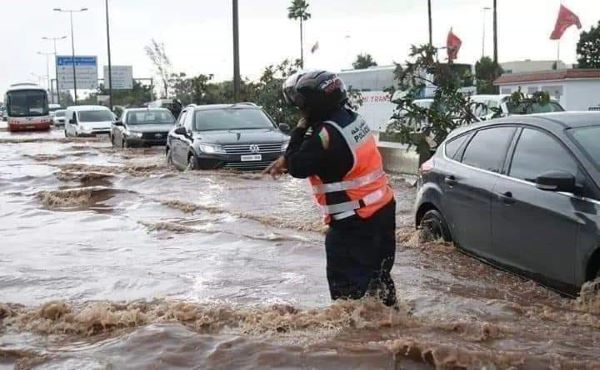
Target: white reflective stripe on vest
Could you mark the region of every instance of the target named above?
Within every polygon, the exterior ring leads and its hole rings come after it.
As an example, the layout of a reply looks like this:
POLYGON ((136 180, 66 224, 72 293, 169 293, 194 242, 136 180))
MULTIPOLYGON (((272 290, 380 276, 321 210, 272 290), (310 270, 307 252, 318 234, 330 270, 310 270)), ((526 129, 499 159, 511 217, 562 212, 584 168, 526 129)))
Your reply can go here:
POLYGON ((343 191, 351 189, 356 189, 369 184, 379 179, 385 175, 384 169, 379 169, 366 175, 353 180, 339 182, 333 183, 329 183, 313 186, 313 190, 314 194, 319 194, 343 191))
POLYGON ((354 211, 350 211, 346 212, 333 215, 332 216, 333 219, 336 220, 340 220, 354 216, 357 213, 354 211))
POLYGON ((342 213, 356 210, 361 208, 361 201, 366 206, 370 205, 377 202, 384 197, 386 193, 386 189, 384 188, 369 194, 361 200, 352 201, 331 205, 327 205, 325 206, 321 205, 321 209, 323 213, 329 215, 342 213))

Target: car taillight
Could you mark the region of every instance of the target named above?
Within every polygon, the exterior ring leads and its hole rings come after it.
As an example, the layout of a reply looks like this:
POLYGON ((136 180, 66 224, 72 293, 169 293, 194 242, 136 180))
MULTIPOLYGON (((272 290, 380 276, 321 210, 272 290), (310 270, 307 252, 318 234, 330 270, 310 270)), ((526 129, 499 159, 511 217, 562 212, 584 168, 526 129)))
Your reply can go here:
POLYGON ((426 174, 432 171, 434 168, 435 163, 433 158, 430 159, 422 164, 419 170, 419 172, 421 175, 426 174))

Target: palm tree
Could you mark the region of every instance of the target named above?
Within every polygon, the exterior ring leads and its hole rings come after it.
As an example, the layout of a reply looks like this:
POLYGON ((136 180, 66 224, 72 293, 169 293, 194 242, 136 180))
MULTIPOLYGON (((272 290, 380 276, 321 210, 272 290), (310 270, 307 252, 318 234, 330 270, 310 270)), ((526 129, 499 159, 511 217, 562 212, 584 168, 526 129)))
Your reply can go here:
POLYGON ((301 57, 300 59, 301 63, 301 68, 304 68, 303 49, 303 22, 311 18, 311 15, 308 11, 309 3, 305 0, 292 0, 292 4, 288 8, 288 18, 291 19, 300 21, 300 35, 301 57))

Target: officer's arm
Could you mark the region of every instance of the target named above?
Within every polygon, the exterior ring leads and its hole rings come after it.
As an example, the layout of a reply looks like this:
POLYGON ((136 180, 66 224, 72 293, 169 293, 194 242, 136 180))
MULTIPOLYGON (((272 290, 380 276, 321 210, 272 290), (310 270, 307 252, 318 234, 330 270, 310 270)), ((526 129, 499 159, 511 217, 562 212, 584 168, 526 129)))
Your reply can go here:
POLYGON ((304 137, 305 129, 300 138, 296 143, 294 139, 299 139, 294 135, 300 135, 300 132, 294 132, 290 141, 290 145, 285 155, 286 162, 288 173, 292 176, 298 178, 305 178, 317 174, 320 167, 326 154, 326 147, 328 144, 323 141, 328 140, 327 131, 324 127, 318 134, 314 134, 309 137, 304 137))

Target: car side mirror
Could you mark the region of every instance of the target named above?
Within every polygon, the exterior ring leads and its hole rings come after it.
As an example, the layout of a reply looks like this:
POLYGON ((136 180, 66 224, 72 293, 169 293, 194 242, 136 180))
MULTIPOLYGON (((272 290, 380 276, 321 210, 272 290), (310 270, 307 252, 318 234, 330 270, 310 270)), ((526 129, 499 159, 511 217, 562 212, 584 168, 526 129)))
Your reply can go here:
POLYGON ((174 131, 175 134, 187 136, 188 134, 187 129, 183 126, 178 126, 174 131))
POLYGON ((289 133, 291 130, 291 126, 286 123, 280 123, 278 126, 281 132, 282 131, 284 133, 289 133))
POLYGON ((563 171, 550 171, 540 175, 535 179, 536 187, 541 190, 547 191, 560 192, 577 193, 579 188, 577 187, 575 176, 567 172, 563 171))
POLYGON ((124 125, 125 124, 121 121, 115 121, 114 124, 115 126, 119 126, 123 127, 124 125))
POLYGON ((69 124, 76 124, 77 123, 76 120, 72 119, 70 119, 69 122, 69 124))

